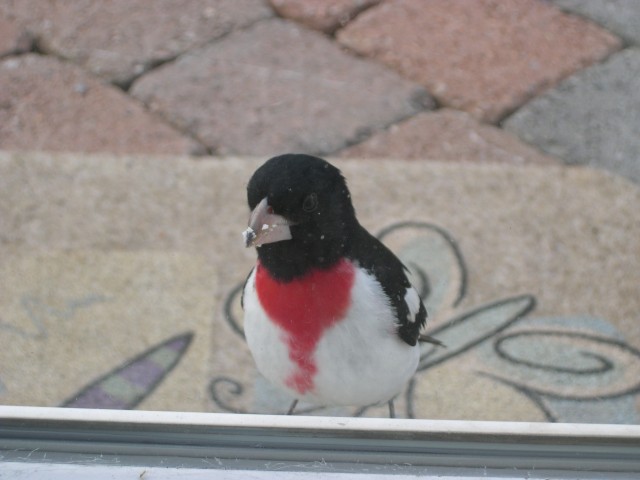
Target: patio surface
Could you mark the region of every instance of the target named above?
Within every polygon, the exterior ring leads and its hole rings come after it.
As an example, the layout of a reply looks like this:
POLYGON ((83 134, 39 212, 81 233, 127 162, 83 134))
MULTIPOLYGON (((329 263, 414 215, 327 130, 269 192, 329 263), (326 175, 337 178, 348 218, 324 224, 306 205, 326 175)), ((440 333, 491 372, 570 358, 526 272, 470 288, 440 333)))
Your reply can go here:
MULTIPOLYGON (((334 161, 347 177, 361 222, 400 255, 424 288, 429 318, 428 330, 447 344, 446 350, 425 348, 418 373, 396 402, 400 416, 413 418, 616 423, 640 423, 640 29, 640 2, 619 0, 581 2, 565 0, 306 0, 56 1, 25 0, 0 3, 0 400, 1 404, 215 412, 284 412, 289 402, 258 376, 243 338, 238 292, 256 254, 243 248, 240 234, 248 221, 244 187, 255 168, 269 157, 286 152, 308 152, 334 161)), ((386 407, 363 409, 302 409, 311 414, 385 416, 386 407)))

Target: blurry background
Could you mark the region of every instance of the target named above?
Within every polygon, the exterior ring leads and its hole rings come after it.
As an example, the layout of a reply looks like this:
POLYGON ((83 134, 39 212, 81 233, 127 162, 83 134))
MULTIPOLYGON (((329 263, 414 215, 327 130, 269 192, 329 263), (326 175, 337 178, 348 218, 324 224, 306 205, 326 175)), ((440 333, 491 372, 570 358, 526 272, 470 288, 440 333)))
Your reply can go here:
MULTIPOLYGON (((430 315, 429 328, 449 346, 445 351, 425 349, 420 372, 399 399, 401 414, 407 417, 640 423, 640 3, 633 0, 154 0, 3 0, 0 4, 0 404, 254 412, 284 411, 288 403, 259 379, 243 341, 238 292, 255 256, 241 247, 240 234, 246 225, 245 184, 255 167, 267 158, 285 152, 304 152, 333 158, 348 178, 361 221, 400 254, 422 284, 430 315)), ((312 413, 385 415, 385 408, 320 410, 312 413)))

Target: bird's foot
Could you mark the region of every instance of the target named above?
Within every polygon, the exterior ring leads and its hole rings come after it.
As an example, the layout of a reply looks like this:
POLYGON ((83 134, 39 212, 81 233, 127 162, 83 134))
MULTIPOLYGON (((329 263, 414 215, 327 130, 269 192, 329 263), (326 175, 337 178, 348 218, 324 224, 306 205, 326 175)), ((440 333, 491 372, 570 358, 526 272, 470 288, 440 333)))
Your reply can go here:
POLYGON ((396 418, 394 402, 395 401, 391 400, 388 402, 389 412, 389 418, 396 418))
POLYGON ((293 413, 297 405, 298 401, 298 399, 295 399, 290 406, 286 414, 287 415, 293 415, 293 413))

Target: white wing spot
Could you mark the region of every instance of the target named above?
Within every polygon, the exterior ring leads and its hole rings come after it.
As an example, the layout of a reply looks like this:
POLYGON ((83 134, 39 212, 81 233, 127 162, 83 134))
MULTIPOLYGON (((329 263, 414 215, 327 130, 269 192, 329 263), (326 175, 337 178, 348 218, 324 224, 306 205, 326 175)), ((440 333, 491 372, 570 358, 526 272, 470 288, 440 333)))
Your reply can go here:
POLYGON ((409 322, 413 323, 418 312, 420 307, 420 298, 417 292, 414 287, 408 287, 405 294, 404 300, 409 310, 407 318, 409 322))

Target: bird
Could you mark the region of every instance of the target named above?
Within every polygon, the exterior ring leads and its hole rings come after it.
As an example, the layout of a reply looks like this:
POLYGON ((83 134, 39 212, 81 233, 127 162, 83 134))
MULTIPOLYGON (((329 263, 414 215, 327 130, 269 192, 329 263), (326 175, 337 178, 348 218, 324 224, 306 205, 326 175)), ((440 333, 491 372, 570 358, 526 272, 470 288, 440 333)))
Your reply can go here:
POLYGON ((339 169, 327 161, 310 155, 290 153, 270 158, 253 173, 247 185, 247 198, 250 214, 247 228, 243 233, 245 247, 256 247, 257 259, 245 282, 241 297, 245 338, 258 370, 270 383, 290 394, 294 399, 286 414, 293 414, 299 400, 320 406, 364 406, 388 404, 390 418, 395 418, 394 400, 417 370, 420 357, 420 340, 442 345, 439 341, 421 333, 426 324, 427 312, 418 292, 411 284, 408 270, 392 251, 366 230, 358 221, 346 180, 339 169))

